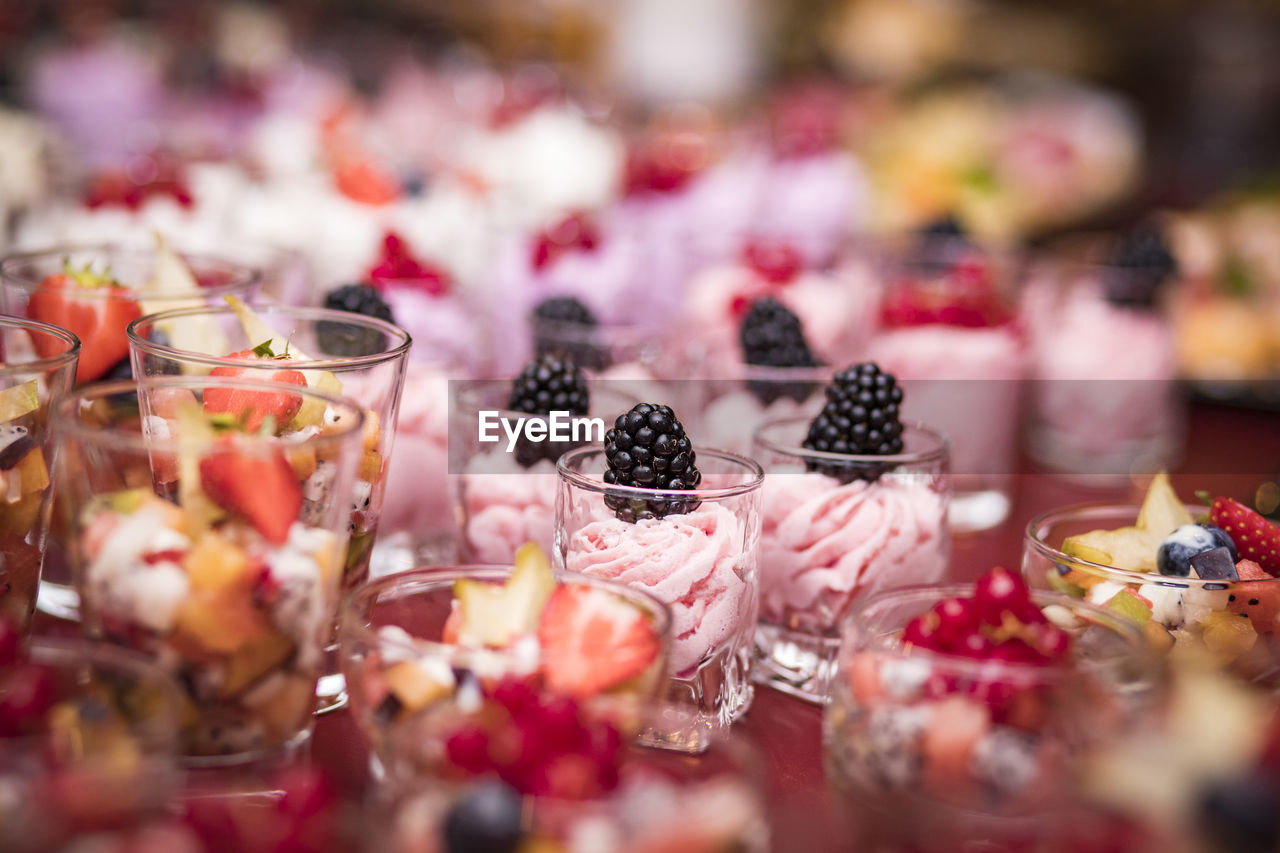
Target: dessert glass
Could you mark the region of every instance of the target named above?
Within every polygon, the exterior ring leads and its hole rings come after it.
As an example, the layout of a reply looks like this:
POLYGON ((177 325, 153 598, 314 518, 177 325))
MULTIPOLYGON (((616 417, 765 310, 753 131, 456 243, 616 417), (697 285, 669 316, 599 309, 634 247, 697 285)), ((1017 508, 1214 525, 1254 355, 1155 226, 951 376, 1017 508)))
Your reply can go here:
POLYGON ((606 485, 601 477, 606 468, 603 448, 583 447, 564 453, 556 464, 560 479, 556 503, 555 560, 567 570, 615 580, 647 590, 670 606, 673 615, 671 676, 666 699, 689 712, 666 728, 660 722, 649 737, 655 746, 696 753, 706 748, 712 733, 727 728, 750 707, 753 696, 751 681, 752 639, 758 612, 762 468, 753 460, 723 451, 702 448, 696 452, 703 485, 694 490, 661 490, 606 485), (694 508, 632 523, 622 522, 606 504, 606 498, 643 502, 698 503, 694 508))
POLYGON ((161 814, 180 779, 175 760, 183 702, 180 690, 166 672, 148 659, 127 650, 82 639, 38 637, 29 646, 29 661, 54 677, 56 704, 45 716, 47 731, 16 737, 0 737, 0 783, 7 795, 0 799, 0 847, 19 853, 56 849, 76 836, 132 824, 142 817, 161 814))
MULTIPOLYGON (((348 547, 342 567, 342 590, 349 590, 367 578, 378 526, 411 340, 408 333, 388 322, 354 313, 318 308, 271 306, 255 307, 254 312, 309 357, 247 362, 227 355, 252 348, 263 342, 249 339, 231 307, 188 307, 140 317, 129 325, 128 335, 135 376, 146 377, 176 373, 201 376, 215 370, 243 372, 266 379, 275 371, 300 371, 311 386, 326 389, 359 403, 364 409, 364 449, 348 514, 348 547), (215 345, 221 351, 209 351, 209 341, 195 334, 199 329, 214 326, 222 330, 215 345), (168 335, 169 343, 156 341, 157 331, 176 327, 193 333, 187 336, 168 335)), ((336 647, 330 649, 331 664, 320 684, 321 712, 336 709, 345 701, 345 690, 336 660, 336 647)))
MULTIPOLYGON (((512 425, 522 418, 530 423, 550 425, 549 418, 507 410, 511 382, 482 381, 456 385, 449 427, 450 473, 455 512, 460 530, 459 551, 464 559, 487 564, 510 564, 518 547, 531 540, 551 554, 554 537, 557 485, 555 457, 586 442, 603 440, 603 435, 589 429, 568 441, 521 442, 508 451, 508 438, 502 428, 493 428, 500 440, 491 443, 479 441, 479 413, 486 410, 512 425)), ((600 417, 606 424, 639 401, 628 384, 589 379, 589 417, 600 417)))
POLYGON ((839 646, 839 630, 851 606, 868 594, 899 587, 940 582, 947 574, 950 556, 947 510, 951 492, 947 438, 920 425, 904 425, 904 453, 894 456, 839 456, 803 448, 810 419, 802 416, 768 421, 756 431, 753 456, 766 471, 763 493, 760 556, 760 619, 755 633, 756 680, 808 701, 823 704, 839 646), (880 475, 872 482, 858 478, 846 483, 809 467, 836 464, 867 466, 880 475))
MULTIPOLYGON (((141 312, 218 302, 230 294, 249 300, 260 283, 259 270, 221 258, 184 253, 179 256, 194 278, 197 290, 158 290, 155 274, 164 257, 157 251, 107 245, 68 245, 37 251, 14 253, 0 260, 0 312, 27 317, 30 298, 41 291, 46 278, 63 272, 66 264, 77 270, 89 265, 94 271, 107 272, 126 290, 123 294, 96 294, 91 290, 77 293, 78 300, 92 303, 98 314, 136 302, 141 312)), ((50 615, 74 621, 78 618, 78 601, 58 531, 61 513, 55 510, 50 542, 42 575, 37 607, 50 615)), ((127 318, 118 322, 118 341, 114 337, 116 329, 104 336, 88 321, 88 327, 68 329, 82 340, 81 358, 77 370, 77 383, 99 379, 100 375, 84 375, 88 335, 94 336, 93 349, 107 347, 119 352, 120 362, 107 375, 119 379, 129 366, 125 328, 127 318)))
MULTIPOLYGON (((1141 508, 1134 505, 1085 504, 1060 508, 1035 517, 1027 526, 1023 542, 1022 573, 1030 587, 1052 590, 1123 613, 1133 620, 1156 649, 1177 654, 1208 651, 1212 662, 1251 680, 1272 684, 1280 682, 1280 583, 1280 578, 1245 581, 1211 580, 1123 570, 1066 554, 1059 548, 1066 537, 1098 529, 1114 529, 1135 525, 1141 508), (1240 631, 1237 624, 1245 613, 1256 637, 1240 631), (1133 596, 1120 605, 1111 601, 1124 590, 1133 596)), ((1203 513, 1204 507, 1186 506, 1193 518, 1203 513)))
POLYGON ((682 384, 698 387, 693 431, 710 445, 744 455, 753 456, 753 433, 765 422, 806 413, 816 414, 825 399, 823 392, 832 379, 832 366, 779 368, 745 364, 736 366, 729 377, 703 379, 682 384))
POLYGON ((304 428, 280 435, 218 432, 199 401, 217 391, 253 400, 279 395, 280 384, 229 377, 168 377, 92 385, 64 397, 53 413, 55 441, 62 442, 55 480, 65 514, 68 554, 83 604, 82 627, 88 635, 144 652, 176 677, 185 694, 181 747, 190 765, 224 767, 283 756, 310 737, 317 681, 323 670, 325 645, 333 629, 357 471, 363 452, 364 413, 355 402, 296 386, 289 390, 326 420, 322 432, 304 428))
POLYGON ((1053 623, 1076 634, 1069 662, 1041 665, 975 658, 902 646, 900 635, 910 620, 946 598, 970 593, 970 585, 900 588, 866 598, 854 608, 842 630, 839 659, 823 721, 825 761, 828 777, 849 803, 862 831, 897 849, 1014 849, 1031 839, 1060 838, 1073 828, 1075 759, 1087 748, 1124 738, 1156 699, 1156 683, 1140 633, 1120 615, 1054 593, 1032 592, 1033 600, 1053 623))
MULTIPOLYGON (((469 647, 445 640, 446 623, 454 609, 454 584, 462 579, 500 585, 510 577, 511 569, 489 566, 451 566, 416 569, 369 581, 349 594, 341 605, 339 634, 343 669, 350 687, 352 712, 373 743, 378 769, 397 788, 458 774, 458 769, 449 763, 445 745, 451 736, 476 721, 477 707, 504 678, 518 679, 545 696, 554 692, 542 679, 538 643, 521 640, 503 649, 469 647)), ((650 594, 615 582, 562 572, 556 575, 556 585, 572 584, 604 591, 641 612, 653 628, 660 645, 654 661, 643 673, 587 701, 590 709, 612 720, 622 730, 634 730, 642 712, 664 686, 668 668, 671 616, 669 608, 650 594)))
POLYGON ((49 470, 58 451, 47 429, 49 406, 72 387, 81 342, 71 333, 58 327, 14 317, 0 315, 0 511, 0 620, 12 620, 24 634, 29 628, 36 601, 49 528, 52 494, 49 470))

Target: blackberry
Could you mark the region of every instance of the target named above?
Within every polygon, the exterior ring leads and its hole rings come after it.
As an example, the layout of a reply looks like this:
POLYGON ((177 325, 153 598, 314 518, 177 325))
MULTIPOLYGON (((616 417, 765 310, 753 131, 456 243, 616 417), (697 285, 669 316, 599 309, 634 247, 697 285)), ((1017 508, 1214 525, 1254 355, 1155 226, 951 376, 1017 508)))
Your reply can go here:
POLYGON ((540 302, 534 309, 530 317, 533 331, 535 356, 554 354, 570 359, 582 367, 592 370, 603 370, 609 366, 610 359, 606 350, 591 340, 591 331, 599 325, 597 319, 588 307, 575 297, 551 297, 540 302))
POLYGON ((948 214, 927 224, 919 229, 918 233, 923 237, 943 238, 966 239, 967 235, 963 226, 952 214, 948 214))
MULTIPOLYGON (((576 416, 585 416, 589 408, 589 395, 584 374, 572 361, 561 359, 554 355, 546 355, 529 362, 513 382, 507 408, 513 411, 535 415, 548 415, 553 411, 567 411, 576 416)), ((545 458, 554 461, 569 448, 565 442, 554 441, 530 442, 522 433, 517 440, 515 449, 516 459, 523 467, 530 467, 545 458)))
MULTIPOLYGON (((853 456, 883 456, 899 454, 903 449, 903 428, 900 418, 900 407, 903 397, 902 389, 891 374, 883 372, 873 363, 861 363, 836 374, 833 382, 826 390, 827 402, 811 424, 803 444, 805 448, 825 453, 853 456)), ((845 484, 857 479, 875 481, 889 468, 886 464, 851 460, 847 462, 808 460, 807 468, 835 478, 845 484)))
MULTIPOLYGON (((337 321, 319 321, 316 325, 316 339, 326 355, 345 357, 363 356, 379 352, 387 347, 387 338, 385 334, 376 330, 363 328, 337 321)), ((392 310, 376 289, 369 285, 356 283, 339 286, 325 295, 324 308, 359 314, 394 323, 392 310)))
POLYGON ((1176 260, 1169 249, 1161 229, 1155 222, 1142 222, 1120 238, 1111 255, 1111 264, 1117 270, 1104 276, 1103 287, 1104 297, 1111 303, 1121 307, 1148 308, 1154 304, 1161 287, 1177 270, 1176 260))
MULTIPOLYGON (((770 297, 764 297, 752 303, 740 326, 739 337, 746 365, 783 368, 819 366, 804 336, 801 322, 798 317, 778 301, 770 297)), ((787 397, 802 403, 813 391, 813 383, 795 382, 784 383, 755 380, 747 380, 748 390, 766 407, 782 397, 787 397)))
MULTIPOLYGON (((605 484, 649 489, 678 491, 696 489, 701 481, 701 474, 696 465, 696 453, 681 423, 668 405, 641 403, 617 418, 613 427, 605 434, 605 454, 608 466, 603 476, 605 484)), ((700 500, 668 497, 641 499, 606 492, 605 503, 621 521, 628 522, 690 512, 698 507, 700 500)))

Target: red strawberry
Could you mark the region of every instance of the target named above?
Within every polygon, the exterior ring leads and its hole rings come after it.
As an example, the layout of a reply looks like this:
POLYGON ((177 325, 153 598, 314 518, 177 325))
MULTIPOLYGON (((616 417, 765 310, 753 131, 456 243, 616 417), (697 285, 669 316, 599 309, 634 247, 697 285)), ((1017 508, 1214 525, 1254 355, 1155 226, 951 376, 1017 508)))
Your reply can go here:
POLYGON ((415 258, 403 238, 394 232, 389 231, 384 236, 382 253, 376 264, 368 271, 368 281, 380 289, 389 284, 412 285, 433 297, 447 293, 452 285, 448 271, 415 258))
POLYGON ((276 450, 263 454, 246 453, 236 448, 230 437, 221 439, 218 446, 201 459, 199 466, 202 487, 206 495, 219 506, 249 522, 265 539, 281 545, 287 540, 289 530, 301 510, 303 498, 301 487, 284 453, 276 450))
MULTIPOLYGON (((90 382, 101 377, 129 353, 125 330, 129 323, 141 315, 141 309, 126 289, 107 277, 85 271, 75 272, 68 269, 65 273, 47 276, 28 300, 27 312, 30 318, 59 326, 72 332, 80 339, 82 345, 76 373, 76 383, 90 382)), ((61 343, 52 338, 41 336, 32 339, 41 358, 58 354, 61 343)))
POLYGON ((562 585, 553 592, 541 614, 538 636, 542 649, 542 672, 547 685, 553 691, 566 693, 577 698, 591 697, 640 674, 653 663, 659 652, 659 640, 645 615, 634 606, 603 590, 577 585, 562 585))
POLYGON ((1255 561, 1271 576, 1280 576, 1280 528, 1250 508, 1230 498, 1219 496, 1212 501, 1209 514, 1210 522, 1226 531, 1231 537, 1236 547, 1239 557, 1255 561))
MULTIPOLYGON (((249 432, 257 432, 268 416, 274 418, 277 430, 290 422, 302 406, 302 396, 285 391, 277 392, 253 391, 222 387, 207 387, 204 393, 204 411, 210 414, 226 414, 243 419, 244 429, 249 432)), ((308 385, 305 376, 297 370, 285 369, 273 369, 270 373, 254 372, 252 368, 217 367, 210 371, 210 376, 259 378, 265 381, 302 387, 308 385)), ((288 357, 275 357, 264 344, 256 348, 231 354, 229 358, 251 362, 265 362, 272 365, 285 361, 288 357)))

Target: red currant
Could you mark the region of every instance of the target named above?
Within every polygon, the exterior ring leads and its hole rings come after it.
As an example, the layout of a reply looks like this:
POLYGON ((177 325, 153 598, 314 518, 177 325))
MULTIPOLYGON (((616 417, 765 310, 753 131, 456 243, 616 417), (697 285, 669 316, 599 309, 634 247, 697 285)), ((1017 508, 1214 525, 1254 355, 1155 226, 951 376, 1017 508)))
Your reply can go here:
POLYGON ((938 648, 956 648, 965 640, 966 636, 976 628, 980 621, 978 612, 972 601, 964 598, 952 597, 941 601, 932 609, 937 618, 937 628, 938 648))
POLYGON ((959 642, 952 645, 952 651, 960 655, 977 659, 987 659, 992 651, 992 644, 990 639, 979 631, 971 630, 960 638, 959 642))
POLYGON ((1050 662, 1059 662, 1066 658, 1070 649, 1071 637, 1067 632, 1047 623, 1030 626, 1029 632, 1034 648, 1050 662))
POLYGON ((536 704, 538 700, 537 694, 532 685, 523 679, 508 678, 499 682, 494 688, 492 694, 493 700, 514 716, 520 715, 525 709, 536 704))
POLYGON ((903 642, 909 645, 931 650, 938 650, 938 624, 936 616, 932 612, 914 618, 908 623, 903 632, 903 642))
POLYGON ((1011 637, 995 645, 989 656, 990 659, 1015 664, 1041 664, 1046 662, 1045 656, 1019 637, 1011 637))
POLYGON ((477 726, 465 726, 452 734, 446 741, 446 753, 451 763, 467 773, 478 774, 486 772, 493 767, 489 746, 489 735, 485 730, 477 726))
POLYGON ((1007 611, 1015 614, 1019 613, 1030 600, 1030 593, 1023 579, 1018 575, 1002 567, 995 567, 980 578, 975 585, 972 599, 983 620, 989 624, 998 625, 1003 621, 1003 614, 1007 611))
POLYGON ((798 276, 803 270, 803 259, 799 252, 789 244, 778 240, 760 239, 746 244, 743 250, 743 261, 762 278, 772 284, 786 284, 798 276))

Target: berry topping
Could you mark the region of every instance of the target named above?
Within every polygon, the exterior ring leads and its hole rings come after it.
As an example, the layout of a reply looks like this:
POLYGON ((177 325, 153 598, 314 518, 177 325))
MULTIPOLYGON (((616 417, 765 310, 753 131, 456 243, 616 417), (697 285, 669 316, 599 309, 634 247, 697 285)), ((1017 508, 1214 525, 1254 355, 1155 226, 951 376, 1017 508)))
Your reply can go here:
POLYGON ((625 165, 624 190, 627 195, 646 193, 674 193, 686 187, 692 180, 712 160, 712 142, 708 128, 675 118, 672 127, 656 129, 649 138, 638 141, 630 147, 625 165))
POLYGON ((949 214, 922 226, 918 232, 920 236, 928 238, 953 239, 967 239, 966 231, 959 221, 953 215, 949 214))
MULTIPOLYGON (((843 456, 883 456, 899 454, 903 451, 902 425, 899 414, 903 394, 894 377, 871 363, 861 363, 837 373, 826 391, 827 400, 823 408, 811 423, 803 447, 818 452, 843 456)), ((846 483, 859 479, 874 481, 887 469, 883 463, 861 461, 809 460, 806 464, 809 470, 820 472, 846 483)))
MULTIPOLYGON (((302 396, 282 390, 278 392, 254 391, 235 388, 210 386, 202 395, 205 413, 227 415, 238 420, 246 432, 258 432, 270 419, 275 433, 284 428, 298 413, 303 404, 302 396)), ((218 377, 237 377, 246 376, 286 386, 307 387, 307 379, 300 371, 288 369, 272 370, 268 373, 254 372, 252 367, 245 368, 221 366, 212 369, 208 375, 218 377)), ((249 362, 290 361, 288 354, 276 355, 267 341, 252 349, 231 354, 228 358, 249 362)))
POLYGON ((398 234, 388 231, 384 237, 382 255, 368 273, 368 279, 375 287, 382 288, 390 285, 415 287, 432 296, 439 296, 447 293, 451 286, 450 275, 443 269, 419 260, 412 255, 406 242, 398 234))
POLYGON ((607 348, 592 342, 590 333, 597 325, 597 319, 589 308, 575 297, 551 297, 540 302, 535 308, 530 317, 533 330, 535 355, 558 354, 587 369, 602 370, 608 366, 609 356, 607 348))
POLYGON ((797 316, 778 301, 770 297, 764 297, 752 303, 741 323, 739 337, 746 364, 773 367, 815 367, 817 363, 804 336, 801 322, 797 316))
POLYGON ((1104 296, 1109 302, 1122 307, 1143 308, 1153 306, 1161 287, 1177 270, 1177 263, 1166 244, 1160 227, 1152 222, 1144 222, 1123 235, 1114 248, 1110 264, 1118 270, 1104 277, 1104 296))
POLYGON ((645 672, 659 655, 659 640, 645 614, 629 603, 606 591, 585 586, 562 585, 553 592, 542 613, 538 636, 542 651, 542 671, 546 685, 553 691, 581 699, 597 695, 645 672))
POLYGON ((284 452, 273 451, 265 455, 243 453, 236 448, 231 437, 220 439, 219 445, 200 460, 199 471, 202 489, 209 499, 224 509, 244 519, 268 541, 279 544, 287 541, 290 529, 302 508, 303 495, 297 477, 284 452))
MULTIPOLYGON (((696 489, 701 481, 701 474, 696 465, 696 453, 680 422, 668 405, 641 403, 616 419, 614 427, 605 434, 605 455, 609 466, 602 477, 606 484, 647 489, 678 491, 696 489)), ((605 502, 620 520, 628 522, 690 512, 697 508, 701 500, 670 497, 638 498, 606 492, 605 502)))
POLYGON ((531 263, 534 269, 540 271, 551 265, 563 254, 573 251, 594 252, 600 241, 600 233, 594 222, 586 214, 576 213, 568 216, 537 234, 532 248, 531 263))
POLYGON ((884 325, 891 328, 936 324, 972 328, 994 327, 1008 323, 1013 319, 1013 313, 999 296, 989 269, 978 257, 950 262, 924 260, 917 264, 919 276, 902 281, 890 291, 882 307, 881 318, 884 325))
POLYGON ((104 171, 94 176, 87 187, 83 197, 83 204, 91 210, 101 207, 118 206, 135 212, 153 197, 168 197, 184 209, 190 209, 194 202, 190 188, 174 164, 152 158, 146 158, 141 161, 144 167, 127 171, 104 171))
POLYGON ((575 297, 551 297, 542 301, 533 309, 532 318, 535 323, 552 323, 592 327, 597 326, 597 319, 588 307, 575 297))
POLYGON ((1225 531, 1233 543, 1240 557, 1254 561, 1272 576, 1280 576, 1280 527, 1272 523, 1250 508, 1232 499, 1220 496, 1214 499, 1211 505, 1209 515, 1210 522, 1225 531))
MULTIPOLYGON (((387 339, 385 333, 344 323, 331 321, 319 321, 316 326, 317 340, 326 355, 346 357, 362 356, 379 352, 386 348, 387 339)), ((326 294, 324 301, 325 308, 353 313, 394 323, 391 307, 376 289, 365 284, 353 283, 338 287, 326 294)))
MULTIPOLYGON (((75 334, 82 342, 76 373, 76 383, 86 383, 100 378, 129 353, 125 327, 142 314, 141 308, 128 291, 106 274, 95 273, 87 266, 77 272, 67 264, 63 273, 46 277, 29 297, 27 311, 29 318, 62 327, 75 334)), ((63 346, 53 337, 39 335, 31 339, 39 356, 46 358, 59 354, 63 346)))
POLYGON ((1229 534, 1220 528, 1210 525, 1185 524, 1178 527, 1160 543, 1157 553, 1157 568, 1160 574, 1169 576, 1188 577, 1191 570, 1192 558, 1201 553, 1220 547, 1226 547, 1233 556, 1236 548, 1229 534))
MULTIPOLYGON (((586 416, 589 406, 589 396, 585 375, 572 361, 549 354, 528 362, 513 382, 508 401, 508 410, 536 415, 549 415, 553 412, 568 412, 573 416, 586 416)), ((554 461, 568 449, 567 443, 559 440, 530 441, 522 433, 517 440, 515 451, 517 461, 524 467, 530 467, 545 458, 554 461)))
POLYGON ((743 247, 742 254, 743 263, 770 284, 783 285, 793 281, 804 269, 803 257, 795 247, 783 241, 770 239, 757 239, 749 242, 743 247))
POLYGON ((513 853, 519 848, 522 836, 522 799, 519 793, 503 782, 483 782, 459 799, 448 812, 443 822, 443 834, 448 853, 513 853))

